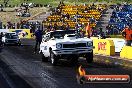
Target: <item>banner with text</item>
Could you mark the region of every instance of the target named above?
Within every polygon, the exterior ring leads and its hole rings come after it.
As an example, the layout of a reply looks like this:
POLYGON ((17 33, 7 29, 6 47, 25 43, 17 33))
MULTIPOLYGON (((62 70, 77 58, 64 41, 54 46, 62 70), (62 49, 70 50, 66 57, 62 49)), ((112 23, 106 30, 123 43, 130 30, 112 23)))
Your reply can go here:
POLYGON ((115 55, 115 46, 113 41, 112 40, 102 39, 93 39, 93 46, 95 46, 95 49, 93 50, 94 54, 100 54, 107 55, 112 56, 110 55, 115 55))

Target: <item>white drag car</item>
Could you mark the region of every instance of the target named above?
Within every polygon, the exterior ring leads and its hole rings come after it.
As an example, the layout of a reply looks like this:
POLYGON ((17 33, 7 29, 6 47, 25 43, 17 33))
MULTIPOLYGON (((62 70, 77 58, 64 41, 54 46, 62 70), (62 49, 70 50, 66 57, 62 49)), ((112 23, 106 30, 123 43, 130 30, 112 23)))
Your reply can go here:
POLYGON ((40 51, 39 51, 42 55, 42 60, 43 62, 47 62, 49 60, 51 61, 52 65, 56 65, 59 59, 65 59, 69 60, 72 64, 76 64, 74 63, 78 62, 78 59, 81 55, 81 57, 85 57, 88 63, 91 63, 93 60, 93 43, 92 39, 86 38, 81 38, 77 36, 75 30, 56 30, 58 31, 53 31, 46 33, 43 37, 42 41, 40 45, 40 51))

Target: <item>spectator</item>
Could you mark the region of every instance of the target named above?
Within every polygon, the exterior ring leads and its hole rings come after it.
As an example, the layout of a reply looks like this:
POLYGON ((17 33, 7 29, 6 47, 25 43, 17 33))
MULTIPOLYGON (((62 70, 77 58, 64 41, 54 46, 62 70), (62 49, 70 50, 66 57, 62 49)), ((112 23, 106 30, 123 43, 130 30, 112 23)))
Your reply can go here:
POLYGON ((71 29, 70 28, 68 23, 67 22, 66 29, 67 30, 71 29))
POLYGON ((102 28, 99 29, 99 34, 103 33, 102 32, 102 28))
POLYGON ((6 29, 6 25, 3 25, 3 29, 6 29))
POLYGON ((53 27, 51 23, 50 23, 48 27, 48 29, 50 32, 53 27))
POLYGON ((64 23, 63 23, 60 28, 60 30, 65 30, 65 26, 64 23))
POLYGON ((125 37, 126 41, 126 45, 129 46, 131 46, 132 42, 132 29, 128 26, 126 26, 122 32, 122 36, 125 37))
POLYGON ((97 36, 97 30, 95 29, 93 29, 92 36, 97 36))
POLYGON ((91 35, 91 30, 92 32, 90 25, 90 23, 88 23, 86 27, 86 32, 89 39, 91 35))
POLYGON ((2 31, 0 34, 0 41, 4 35, 2 31))
POLYGON ((106 37, 104 32, 101 32, 100 37, 101 35, 101 39, 105 39, 106 37))
POLYGON ((54 30, 57 30, 58 28, 56 22, 54 25, 54 30))
POLYGON ((17 23, 17 29, 21 28, 20 27, 20 23, 17 23))
POLYGON ((15 29, 15 23, 13 23, 12 26, 13 29, 15 29))
POLYGON ((39 44, 39 47, 42 40, 42 30, 38 29, 37 29, 35 33, 35 40, 36 40, 34 53, 38 52, 37 51, 37 47, 39 44))
POLYGON ((0 37, 0 44, 2 44, 3 46, 2 37, 4 36, 3 32, 1 32, 0 37))
POLYGON ((66 16, 68 20, 70 17, 70 16, 67 12, 66 16))

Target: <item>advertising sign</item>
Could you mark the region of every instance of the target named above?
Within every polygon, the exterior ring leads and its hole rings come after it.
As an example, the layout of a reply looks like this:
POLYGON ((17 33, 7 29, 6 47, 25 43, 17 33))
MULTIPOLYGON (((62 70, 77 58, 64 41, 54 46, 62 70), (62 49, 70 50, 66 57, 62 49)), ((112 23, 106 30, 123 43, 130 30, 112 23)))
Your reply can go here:
POLYGON ((98 45, 98 51, 101 50, 106 50, 106 44, 108 43, 104 42, 99 42, 98 45))
POLYGON ((104 83, 102 84, 107 83, 122 83, 120 84, 125 83, 130 83, 130 76, 126 74, 122 75, 113 74, 111 75, 105 75, 97 74, 99 75, 92 74, 94 75, 90 74, 86 74, 86 72, 84 68, 83 69, 81 65, 78 69, 77 76, 76 75, 77 81, 79 84, 94 83, 104 83))
POLYGON ((12 32, 16 32, 18 34, 19 38, 31 38, 30 29, 11 29, 8 31, 12 32))
POLYGON ((111 55, 115 55, 115 46, 113 41, 112 40, 104 39, 93 39, 93 46, 95 46, 94 50, 93 48, 93 53, 96 54, 101 54, 111 56, 111 55))

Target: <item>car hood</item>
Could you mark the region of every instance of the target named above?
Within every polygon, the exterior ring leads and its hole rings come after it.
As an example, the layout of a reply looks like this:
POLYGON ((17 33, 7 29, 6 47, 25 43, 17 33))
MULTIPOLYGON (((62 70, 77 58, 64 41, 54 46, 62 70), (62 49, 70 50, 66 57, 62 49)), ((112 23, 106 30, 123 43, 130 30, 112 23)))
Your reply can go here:
POLYGON ((8 40, 20 40, 18 39, 5 39, 8 40))
POLYGON ((77 42, 81 43, 79 42, 83 43, 81 42, 87 42, 92 41, 92 39, 86 38, 66 38, 62 39, 54 39, 52 40, 51 38, 50 42, 55 43, 76 43, 74 42, 78 43, 77 42))

